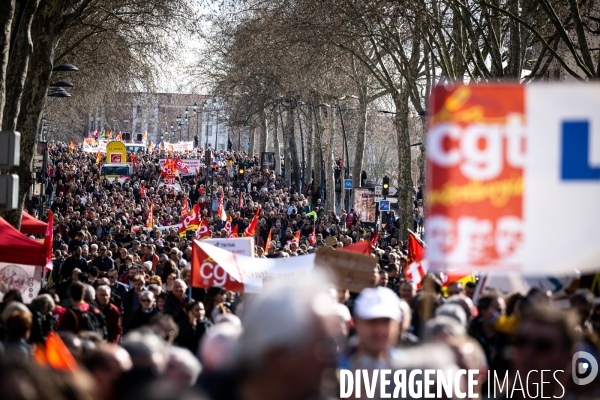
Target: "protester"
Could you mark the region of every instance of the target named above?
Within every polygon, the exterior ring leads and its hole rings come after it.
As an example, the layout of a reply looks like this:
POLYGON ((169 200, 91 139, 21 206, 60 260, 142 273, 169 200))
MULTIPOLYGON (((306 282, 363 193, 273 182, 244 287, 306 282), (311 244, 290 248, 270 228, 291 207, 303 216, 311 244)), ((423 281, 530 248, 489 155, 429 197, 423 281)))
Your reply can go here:
MULTIPOLYGON (((163 184, 161 159, 201 162, 205 152, 200 148, 185 152, 148 151, 137 154, 135 174, 114 180, 101 178, 97 154, 70 152, 64 143, 48 142, 50 172, 46 189, 54 216, 53 271, 45 271, 39 292, 3 289, 0 359, 0 393, 8 393, 8 378, 31 385, 30 393, 16 398, 72 398, 109 400, 181 398, 222 400, 334 398, 339 395, 338 373, 342 369, 374 371, 385 369, 477 370, 482 377, 474 390, 483 397, 494 382, 486 382, 487 370, 502 377, 519 373, 544 386, 544 394, 561 395, 558 382, 540 377, 537 371, 550 369, 568 371, 557 375, 568 396, 598 397, 598 383, 579 386, 569 380, 573 353, 582 349, 597 359, 600 352, 593 293, 584 290, 568 291, 570 312, 552 301, 552 293, 540 287, 503 296, 470 277, 451 281, 437 273, 415 277, 416 269, 407 267, 407 243, 399 240, 399 220, 393 212, 388 214, 386 227, 376 232, 362 221, 359 210, 328 210, 322 191, 309 182, 301 188, 285 183, 284 175, 262 171, 258 156, 230 150, 213 151, 208 168, 203 161, 197 171, 177 177, 179 188, 163 184), (378 280, 352 290, 315 277, 284 280, 264 277, 261 292, 256 287, 237 294, 226 276, 218 276, 218 287, 193 275, 194 242, 200 229, 180 230, 178 225, 195 206, 207 237, 228 238, 236 226, 240 235, 254 236, 254 253, 262 261, 313 254, 326 245, 337 250, 378 237, 368 249, 379 265, 373 272, 378 280), (61 360, 71 359, 79 373, 55 372, 44 346, 58 338, 63 342, 61 360), (246 176, 239 180, 234 170, 243 164, 246 176), (75 387, 82 396, 62 395, 75 387), (257 218, 255 233, 248 232, 255 214, 257 218), (79 386, 60 375, 81 381, 79 386), (216 215, 221 203, 224 216, 216 215)), ((416 229, 423 233, 422 192, 414 190, 416 229)), ((413 388, 426 383, 423 377, 418 377, 413 388)), ((24 393, 24 388, 15 386, 14 393, 24 393)))

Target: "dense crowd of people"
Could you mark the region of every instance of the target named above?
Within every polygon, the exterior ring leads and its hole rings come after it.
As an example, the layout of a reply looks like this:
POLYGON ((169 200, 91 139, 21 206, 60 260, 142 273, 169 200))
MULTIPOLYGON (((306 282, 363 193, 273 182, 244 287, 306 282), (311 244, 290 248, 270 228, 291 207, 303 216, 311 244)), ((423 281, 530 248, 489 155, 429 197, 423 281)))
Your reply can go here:
MULTIPOLYGON (((202 150, 181 154, 166 154, 160 151, 136 154, 134 175, 122 182, 101 179, 96 153, 70 152, 67 143, 49 143, 49 166, 44 199, 54 214, 53 267, 37 297, 26 306, 19 290, 6 291, 1 306, 0 392, 3 399, 238 399, 242 400, 340 398, 339 369, 374 371, 378 369, 470 369, 480 373, 476 394, 486 397, 495 382, 487 380, 489 370, 512 381, 520 374, 524 391, 507 396, 506 389, 491 398, 529 397, 529 390, 544 390, 544 395, 596 398, 600 393, 598 382, 580 386, 571 381, 571 361, 575 351, 585 351, 598 359, 599 344, 593 293, 583 289, 570 291, 570 308, 558 309, 550 293, 538 288, 504 296, 494 292, 476 294, 476 282, 444 282, 438 274, 427 274, 419 284, 406 278, 407 247, 398 237, 397 225, 393 214, 371 250, 378 263, 377 286, 353 293, 328 283, 318 272, 309 279, 283 283, 265 280, 263 294, 233 293, 217 286, 203 289, 190 286, 193 229, 180 238, 176 225, 181 222, 182 208, 197 206, 208 224, 211 237, 228 237, 229 233, 216 213, 220 196, 233 226, 243 233, 260 206, 260 216, 255 234, 256 257, 272 258, 303 256, 322 246, 340 248, 365 240, 371 241, 376 232, 361 222, 354 210, 326 210, 320 191, 310 185, 300 190, 272 172, 261 171, 258 158, 241 152, 215 151, 209 167, 202 166, 196 174, 180 177, 180 189, 161 184, 160 159, 171 157, 204 159, 202 150), (67 371, 47 367, 38 352, 55 332, 78 367, 67 371), (557 371, 557 379, 538 378, 541 370, 557 371), (246 173, 242 182, 231 166, 244 165, 246 173), (300 241, 292 241, 299 230, 300 241)), ((415 227, 422 233, 422 192, 415 189, 415 227)))

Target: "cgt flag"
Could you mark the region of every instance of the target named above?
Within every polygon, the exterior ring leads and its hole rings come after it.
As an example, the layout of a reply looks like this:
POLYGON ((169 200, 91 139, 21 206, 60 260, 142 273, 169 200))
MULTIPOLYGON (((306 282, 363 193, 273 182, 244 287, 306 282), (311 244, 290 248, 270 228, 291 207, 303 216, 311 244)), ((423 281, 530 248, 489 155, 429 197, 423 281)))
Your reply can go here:
POLYGON ((196 237, 194 237, 198 240, 201 240, 207 238, 211 238, 211 234, 209 228, 208 220, 203 218, 200 222, 196 233, 196 237))
POLYGON ((190 212, 189 212, 184 218, 182 214, 183 219, 178 231, 180 237, 185 236, 186 232, 193 229, 198 229, 199 221, 199 206, 197 202, 190 212))

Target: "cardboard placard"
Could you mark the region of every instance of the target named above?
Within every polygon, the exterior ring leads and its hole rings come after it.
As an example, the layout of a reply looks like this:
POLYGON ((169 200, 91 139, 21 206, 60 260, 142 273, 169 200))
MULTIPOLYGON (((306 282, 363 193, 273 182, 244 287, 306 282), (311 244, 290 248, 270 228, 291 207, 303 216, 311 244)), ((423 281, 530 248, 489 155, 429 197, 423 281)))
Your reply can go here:
POLYGON ((325 243, 327 247, 332 247, 336 246, 338 241, 336 237, 334 236, 329 236, 325 239, 325 243))
POLYGON ((377 280, 377 261, 374 257, 357 253, 338 251, 324 247, 319 247, 316 253, 315 264, 316 268, 327 268, 331 270, 336 278, 338 287, 355 292, 359 292, 363 289, 369 287, 374 287, 377 280))

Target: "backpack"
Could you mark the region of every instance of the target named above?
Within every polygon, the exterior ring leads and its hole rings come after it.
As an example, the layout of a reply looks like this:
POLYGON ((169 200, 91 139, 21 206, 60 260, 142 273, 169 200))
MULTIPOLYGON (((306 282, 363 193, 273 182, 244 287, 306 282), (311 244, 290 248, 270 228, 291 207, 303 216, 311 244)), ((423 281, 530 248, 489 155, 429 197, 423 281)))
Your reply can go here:
POLYGON ((104 316, 98 308, 90 304, 90 308, 89 312, 84 312, 76 307, 69 308, 69 311, 73 316, 75 320, 75 327, 76 325, 75 333, 78 333, 82 331, 88 331, 95 332, 101 335, 102 338, 106 340, 108 335, 104 316))

